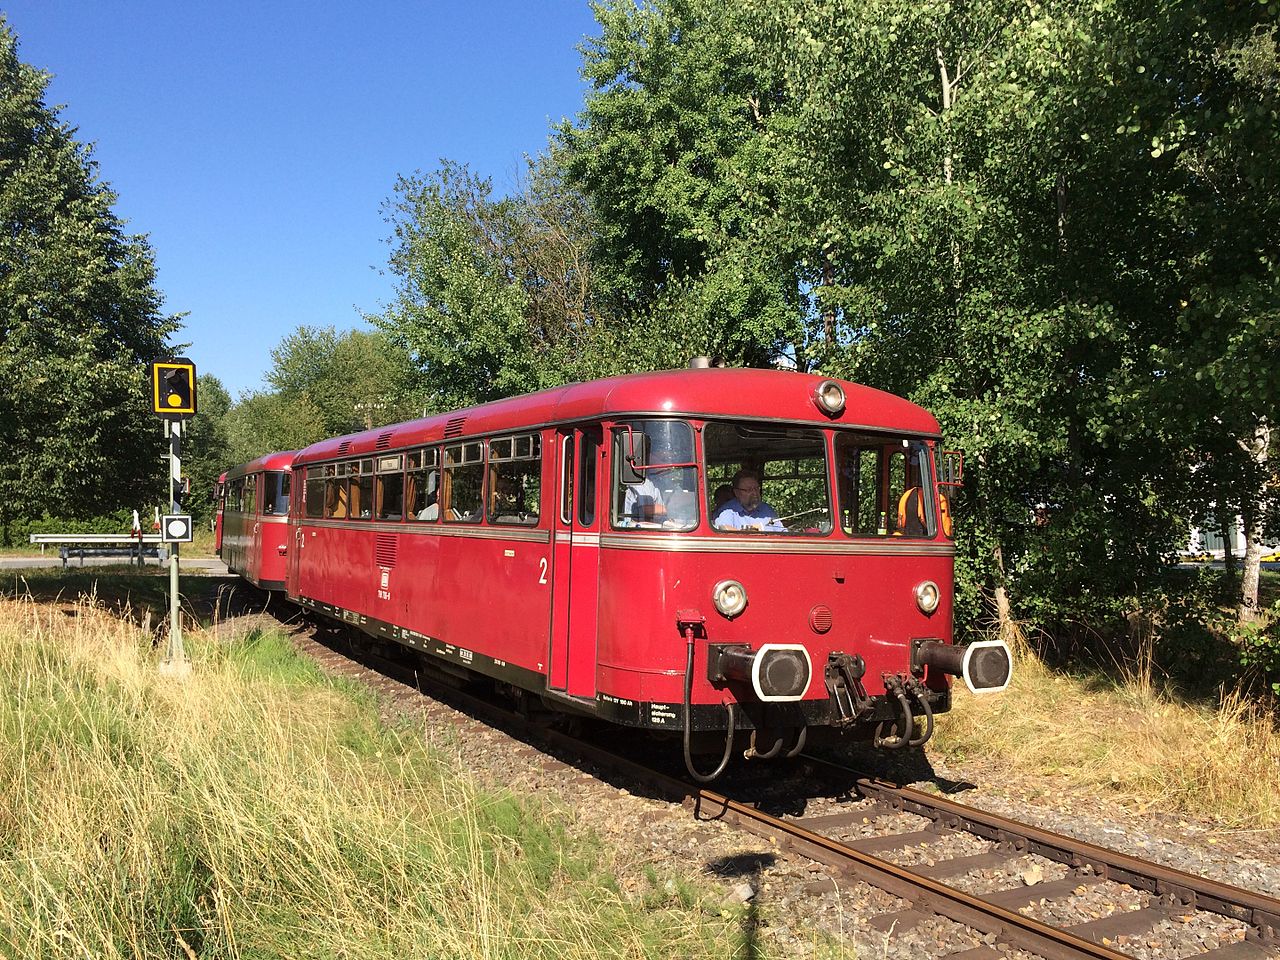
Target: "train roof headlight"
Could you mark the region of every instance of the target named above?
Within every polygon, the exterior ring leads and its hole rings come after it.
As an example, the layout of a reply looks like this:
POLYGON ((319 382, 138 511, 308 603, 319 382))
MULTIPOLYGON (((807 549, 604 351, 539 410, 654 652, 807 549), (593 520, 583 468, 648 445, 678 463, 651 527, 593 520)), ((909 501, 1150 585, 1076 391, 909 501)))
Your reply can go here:
POLYGON ((940 604, 940 592, 936 583, 932 581, 923 581, 915 587, 915 599, 920 610, 927 615, 934 613, 940 604))
POLYGON ((747 604, 747 592, 741 583, 735 580, 722 580, 713 587, 713 601, 718 611, 725 616, 731 618, 741 614, 747 604))
POLYGON ((837 415, 845 409, 846 399, 844 390, 836 381, 828 379, 818 384, 814 392, 814 399, 819 408, 825 413, 831 416, 837 415))

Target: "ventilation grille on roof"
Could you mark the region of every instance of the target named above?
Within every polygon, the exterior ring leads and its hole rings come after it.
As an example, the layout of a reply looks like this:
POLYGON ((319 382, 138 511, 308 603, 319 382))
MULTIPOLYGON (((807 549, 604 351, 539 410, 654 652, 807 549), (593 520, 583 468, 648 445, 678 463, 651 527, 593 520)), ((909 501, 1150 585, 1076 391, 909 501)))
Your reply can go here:
POLYGON ((350 450, 351 442, 346 440, 340 442, 338 449, 338 454, 346 454, 350 450))
POLYGON ((389 430, 379 434, 375 444, 375 449, 380 450, 386 450, 391 444, 391 439, 394 432, 389 430))
POLYGON ((375 562, 380 567, 392 567, 396 564, 398 540, 396 534, 377 534, 375 541, 375 562))
POLYGON ((459 417, 448 420, 444 432, 444 438, 450 438, 460 436, 463 431, 463 427, 466 421, 467 417, 459 417))

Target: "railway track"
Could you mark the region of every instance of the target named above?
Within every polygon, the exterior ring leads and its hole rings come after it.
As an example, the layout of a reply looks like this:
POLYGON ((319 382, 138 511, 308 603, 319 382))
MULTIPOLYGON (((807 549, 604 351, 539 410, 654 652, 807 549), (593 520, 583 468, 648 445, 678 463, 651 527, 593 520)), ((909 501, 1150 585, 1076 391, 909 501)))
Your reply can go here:
MULTIPOLYGON (((806 858, 842 877, 863 881, 899 899, 903 907, 872 917, 872 925, 893 936, 939 916, 978 933, 983 945, 951 954, 963 960, 995 960, 1015 951, 1056 960, 1083 958, 1114 960, 1138 955, 1121 949, 1161 925, 1204 912, 1221 918, 1244 937, 1208 950, 1165 944, 1156 955, 1167 957, 1201 956, 1219 960, 1261 960, 1280 957, 1280 900, 1184 872, 971 807, 948 798, 883 781, 814 757, 805 757, 807 768, 844 783, 848 802, 817 816, 776 816, 747 801, 694 785, 578 736, 530 723, 529 719, 488 699, 429 680, 395 652, 366 649, 361 662, 462 712, 451 721, 460 726, 476 720, 525 742, 510 747, 549 764, 589 765, 642 791, 684 804, 698 820, 724 822, 770 841, 779 851, 806 858), (1056 924, 1020 911, 1063 901, 1109 885, 1123 885, 1131 894, 1104 899, 1140 901, 1135 909, 1118 908, 1097 919, 1056 924), (968 890, 960 880, 975 871, 1005 865, 1022 857, 1059 865, 1058 878, 983 891, 968 890), (938 845, 959 834, 985 845, 979 852, 927 858, 925 863, 894 863, 894 852, 938 845), (869 822, 918 818, 921 827, 849 838, 849 833, 865 833, 869 822), (539 744, 546 752, 535 755, 526 744, 539 744)), ((345 640, 317 640, 339 656, 349 656, 345 640)), ((817 882, 814 896, 828 888, 817 882)))

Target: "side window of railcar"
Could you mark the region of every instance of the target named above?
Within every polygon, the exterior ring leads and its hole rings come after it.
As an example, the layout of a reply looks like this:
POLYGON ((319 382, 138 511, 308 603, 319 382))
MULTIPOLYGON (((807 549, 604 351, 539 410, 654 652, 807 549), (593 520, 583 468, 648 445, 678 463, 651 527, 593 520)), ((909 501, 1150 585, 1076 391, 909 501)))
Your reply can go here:
POLYGON ((614 473, 612 517, 614 526, 622 528, 689 530, 697 526, 699 515, 697 473, 691 427, 685 421, 665 420, 643 420, 613 427, 613 455, 614 473))
POLYGON ((324 517, 332 519, 346 519, 349 515, 348 482, 348 463, 325 465, 325 500, 324 517))
POLYGON ((305 514, 307 518, 320 518, 324 517, 325 495, 325 485, 324 468, 316 465, 306 467, 305 491, 304 495, 305 505, 305 514))
POLYGON ((707 471, 708 508, 713 529, 723 532, 782 533, 805 535, 826 535, 833 529, 825 439, 821 430, 754 423, 707 423, 703 437, 707 471))
POLYGON ((284 515, 288 513, 290 492, 291 476, 289 472, 269 472, 264 475, 263 513, 267 515, 284 515))
POLYGON ((859 537, 933 537, 936 527, 932 490, 933 484, 926 443, 914 440, 841 433, 836 438, 837 473, 839 486, 841 524, 846 533, 859 537))
POLYGON ((243 501, 243 510, 248 513, 255 514, 259 511, 257 498, 258 480, 258 474, 251 474, 245 478, 245 483, 243 501))
POLYGON ((399 521, 403 514, 404 492, 403 455, 381 456, 377 461, 376 496, 375 517, 381 521, 399 521))
POLYGON ((374 482, 373 459, 351 461, 349 466, 350 474, 350 494, 349 519, 371 519, 373 508, 373 496, 374 482))
POLYGON ((407 455, 405 502, 408 506, 406 519, 413 521, 436 521, 439 516, 439 491, 440 474, 438 463, 438 448, 428 448, 423 450, 413 451, 407 455))
POLYGON ((484 464, 483 444, 479 440, 445 446, 444 451, 444 465, 441 492, 441 515, 446 522, 479 523, 483 514, 484 464))
POLYGON ((492 524, 535 525, 539 520, 541 495, 541 437, 536 434, 492 439, 489 444, 489 506, 488 515, 492 524))

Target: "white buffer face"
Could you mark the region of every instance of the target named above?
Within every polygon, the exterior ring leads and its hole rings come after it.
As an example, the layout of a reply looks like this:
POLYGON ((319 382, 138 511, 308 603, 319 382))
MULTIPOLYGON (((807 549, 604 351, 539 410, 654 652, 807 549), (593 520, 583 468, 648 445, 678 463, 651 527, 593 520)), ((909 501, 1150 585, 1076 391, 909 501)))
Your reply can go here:
POLYGON ((193 527, 190 515, 164 515, 161 521, 161 538, 163 542, 191 542, 193 538, 193 527))

